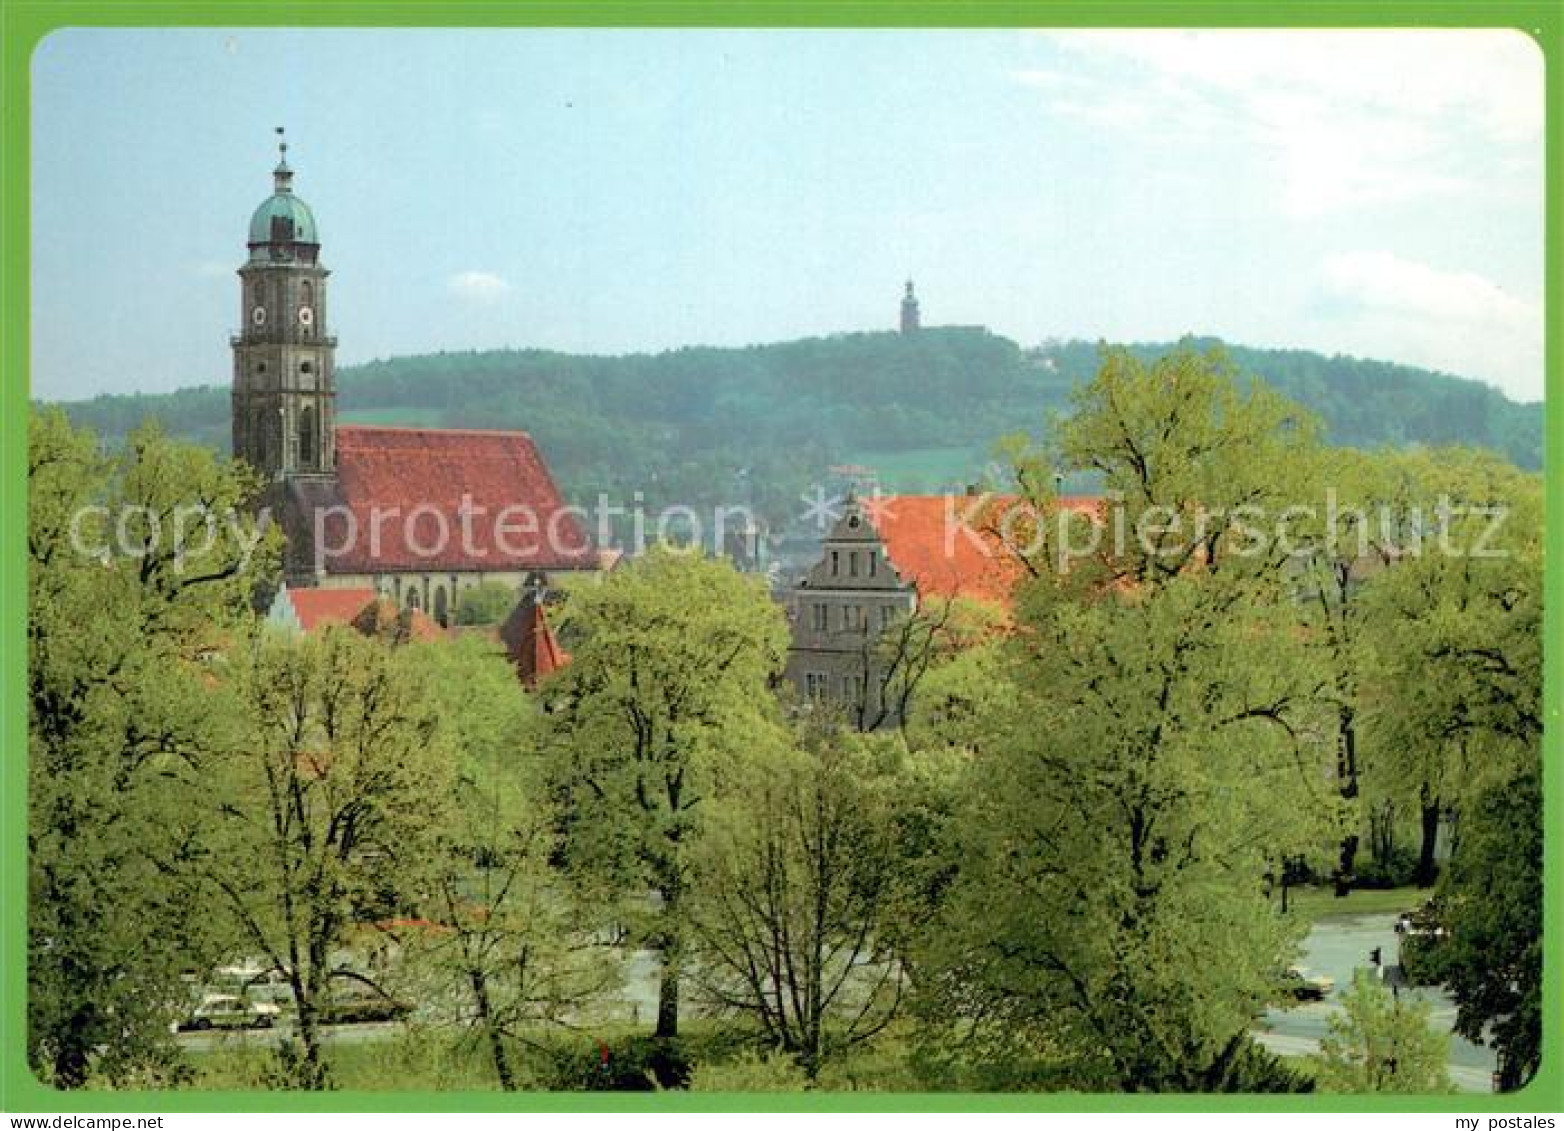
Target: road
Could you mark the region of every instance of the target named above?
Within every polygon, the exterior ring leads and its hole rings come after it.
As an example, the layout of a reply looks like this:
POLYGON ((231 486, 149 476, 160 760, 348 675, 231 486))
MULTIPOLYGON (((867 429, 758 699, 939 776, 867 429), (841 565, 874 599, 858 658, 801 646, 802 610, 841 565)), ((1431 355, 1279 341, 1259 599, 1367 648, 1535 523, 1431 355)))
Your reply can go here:
MULTIPOLYGON (((183 1048, 200 1051, 239 1047, 276 1047, 284 1037, 293 1035, 294 1027, 291 1023, 285 1022, 269 1029, 235 1029, 192 1031, 181 1032, 176 1035, 176 1042, 183 1048)), ((321 1030, 323 1043, 355 1043, 377 1041, 389 1039, 404 1031, 405 1027, 402 1022, 381 1022, 377 1023, 349 1024, 324 1026, 321 1030)))
MULTIPOLYGON (((1260 1043, 1281 1055, 1317 1054, 1329 1017, 1340 1011, 1339 994, 1350 985, 1355 969, 1367 967, 1369 951, 1378 946, 1388 959, 1397 953, 1399 939, 1394 930, 1394 916, 1388 913, 1326 916, 1317 921, 1305 941, 1299 965, 1312 975, 1326 975, 1335 981, 1335 988, 1325 1001, 1302 1004, 1288 1010, 1271 1009, 1264 1016, 1256 1036, 1260 1043)), ((621 1003, 611 1013, 633 1024, 656 1016, 658 961, 654 953, 641 951, 629 955, 621 1003)), ((1451 1035, 1449 1070, 1453 1082, 1463 1091, 1491 1092, 1496 1059, 1493 1050, 1451 1035)), ((269 1030, 183 1032, 176 1038, 183 1047, 199 1050, 249 1046, 274 1046, 293 1029, 287 1022, 269 1030)), ((325 1042, 348 1043, 388 1040, 405 1030, 401 1022, 326 1026, 322 1031, 325 1042)), ((1424 988, 1402 992, 1432 1002, 1432 1023, 1448 1032, 1454 1024, 1456 1007, 1441 991, 1424 988)))
MULTIPOLYGON (((1335 980, 1335 989, 1324 1002, 1302 1004, 1290 1010, 1269 1010, 1263 1019, 1263 1031, 1257 1034, 1260 1043, 1282 1055, 1301 1055, 1318 1051, 1320 1038, 1327 1032, 1327 1018, 1340 1011, 1339 995, 1350 986, 1355 970, 1369 967, 1369 951, 1379 946, 1386 961, 1394 961, 1400 937, 1394 932, 1394 915, 1382 914, 1327 916, 1318 920, 1306 939, 1299 965, 1312 975, 1325 975, 1335 980)), ((1493 1048, 1479 1046, 1451 1034, 1449 1070, 1453 1082, 1463 1091, 1491 1092, 1496 1060, 1493 1048)), ((1449 997, 1438 989, 1420 988, 1401 992, 1432 1004, 1431 1023, 1445 1031, 1452 1030, 1457 1009, 1449 997)))

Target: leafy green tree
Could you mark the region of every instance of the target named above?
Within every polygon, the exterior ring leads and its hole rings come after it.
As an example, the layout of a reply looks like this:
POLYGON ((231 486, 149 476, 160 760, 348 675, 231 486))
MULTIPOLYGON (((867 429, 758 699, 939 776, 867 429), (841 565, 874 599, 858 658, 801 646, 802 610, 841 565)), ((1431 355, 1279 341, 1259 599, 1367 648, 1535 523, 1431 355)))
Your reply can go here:
POLYGON ((1025 657, 1016 661, 1017 709, 993 721, 1000 728, 970 767, 955 845, 958 874, 924 961, 937 1012, 1002 1032, 1027 1031, 1037 1043, 1067 1057, 1075 1086, 1151 1090, 1220 1090, 1246 1046, 1253 1019, 1270 1001, 1298 934, 1297 924, 1273 914, 1264 883, 1286 859, 1316 844, 1331 806, 1321 749, 1307 739, 1311 689, 1292 687, 1286 626, 1266 623, 1263 610, 1211 605, 1198 580, 1185 579, 1131 602, 1110 596, 1093 606, 1061 601, 1045 615, 1034 603, 1025 657))
POLYGON ((1425 1000, 1396 996, 1370 971, 1359 970, 1342 999, 1342 1010, 1327 1019, 1328 1030, 1321 1042, 1321 1061, 1317 1081, 1321 1091, 1364 1093, 1369 1092, 1423 1093, 1453 1091, 1447 1070, 1449 1038, 1430 1024, 1431 1007, 1425 1000))
POLYGON ((981 753, 992 734, 991 720, 1014 710, 1017 693, 1006 668, 1007 652, 1001 640, 991 639, 962 650, 926 674, 911 705, 903 729, 910 748, 919 751, 950 749, 981 753))
POLYGON ((614 986, 615 974, 594 934, 593 909, 582 905, 550 864, 558 846, 550 811, 541 799, 535 753, 537 717, 508 660, 484 640, 465 638, 418 645, 414 652, 458 752, 458 773, 447 825, 438 835, 435 857, 420 904, 424 921, 434 929, 410 933, 403 974, 436 994, 448 994, 454 984, 464 1001, 459 1015, 486 1048, 500 1088, 509 1092, 521 1084, 513 1049, 530 1028, 563 1024, 614 986))
MULTIPOLYGON (((1312 480, 1320 487, 1318 502, 1295 533, 1300 543, 1292 571, 1303 628, 1323 671, 1321 697, 1331 714, 1336 748, 1335 776, 1344 827, 1333 872, 1336 894, 1344 897, 1351 889, 1366 812, 1362 800, 1370 753, 1365 747, 1363 674, 1367 649, 1365 585, 1401 559, 1403 546, 1418 536, 1421 517, 1421 473, 1427 458, 1421 453, 1382 452, 1367 453, 1336 449, 1323 452, 1312 480)), ((1387 799, 1375 795, 1374 801, 1383 808, 1387 799)))
MULTIPOLYGON (((1059 427, 1064 471, 1093 467, 1113 489, 1109 518, 1135 534, 1106 552, 1067 563, 1044 538, 1029 562, 1036 579, 1023 587, 1009 663, 1016 708, 995 715, 963 789, 952 845, 959 870, 920 968, 926 1008, 966 1038, 996 1033, 1049 1057, 1075 1086, 1149 1090, 1222 1090, 1250 1069, 1252 1020, 1273 997, 1298 931, 1269 908, 1264 885, 1286 860, 1315 846, 1335 815, 1320 720, 1318 672, 1301 640, 1281 550, 1252 541, 1235 510, 1284 504, 1283 487, 1312 455, 1308 424, 1269 394, 1242 395, 1219 360, 1187 352, 1148 368, 1109 350, 1097 380, 1078 396, 1076 415, 1059 427)), ((1051 467, 1039 459, 1017 469, 1046 535, 1056 514, 1051 467)))
POLYGON ((882 627, 865 625, 859 656, 859 672, 865 688, 873 688, 874 694, 866 696, 850 710, 855 725, 868 732, 891 724, 906 728, 923 681, 994 634, 1001 620, 1000 612, 989 604, 976 600, 932 595, 921 600, 918 608, 882 627))
POLYGON ((1364 718, 1375 745, 1384 787, 1412 801, 1420 814, 1421 836, 1417 880, 1426 887, 1436 879, 1435 852, 1441 817, 1457 814, 1462 802, 1493 781, 1502 780, 1535 757, 1541 733, 1541 482, 1484 453, 1447 451, 1430 455, 1419 474, 1421 521, 1395 563, 1366 588, 1370 628, 1365 632, 1366 668, 1373 676, 1364 685, 1364 718))
POLYGON ((1513 780, 1490 787, 1469 807, 1456 853, 1439 887, 1449 936, 1439 944, 1438 970, 1458 1007, 1456 1031, 1473 1042, 1491 1041, 1499 1053, 1499 1087, 1503 1090, 1519 1089, 1535 1074, 1541 1063, 1543 922, 1542 879, 1543 843, 1541 765, 1535 760, 1513 780))
POLYGON ((29 853, 28 1061, 56 1087, 79 1087, 96 1073, 115 1083, 167 1068, 173 1059, 168 1026, 188 1004, 179 974, 199 968, 222 944, 207 917, 190 915, 197 903, 189 864, 200 845, 179 816, 195 807, 228 707, 211 685, 210 656, 248 619, 250 590, 275 561, 275 544, 258 536, 243 507, 256 485, 243 471, 201 449, 171 441, 152 428, 138 430, 119 453, 106 456, 89 432, 72 429, 58 410, 35 413, 30 426, 28 539, 29 853), (203 506, 214 519, 211 535, 193 510, 185 512, 188 538, 176 542, 174 524, 182 509, 203 506))
MULTIPOLYGON (((1022 458, 1017 474, 1032 502, 1049 515, 1054 473, 1092 472, 1100 476, 1108 502, 1109 562, 1116 577, 1139 585, 1174 578, 1197 564, 1205 571, 1265 572, 1278 570, 1292 549, 1282 537, 1265 537, 1290 505, 1310 502, 1318 463, 1318 422, 1306 410, 1257 382, 1241 382, 1229 358, 1219 350, 1201 352, 1186 343, 1147 366, 1126 350, 1105 348, 1098 376, 1072 394, 1074 414, 1058 424, 1054 446, 1022 458), (1268 519, 1273 526, 1255 530, 1268 519)), ((1033 562, 1034 568, 1057 568, 1057 563, 1033 562)))
POLYGON ((890 946, 908 910, 898 832, 907 756, 901 741, 806 722, 798 749, 772 752, 739 768, 726 795, 714 801, 700 848, 699 884, 692 905, 692 936, 702 990, 719 1006, 755 1020, 768 1045, 794 1055, 812 1081, 827 1059, 883 1030, 898 1013, 905 973, 890 946))
POLYGON ((288 1083, 311 1090, 330 1086, 319 1026, 331 985, 354 981, 381 988, 345 950, 353 929, 411 909, 445 821, 454 767, 450 744, 418 666, 416 650, 394 648, 335 625, 320 634, 297 639, 266 631, 232 653, 226 675, 239 693, 243 714, 228 763, 210 781, 217 803, 204 811, 221 819, 201 875, 220 907, 236 921, 242 945, 288 979, 297 1013, 298 1045, 284 1044, 282 1064, 288 1083))
POLYGON ((783 745, 769 686, 779 672, 788 636, 781 615, 756 579, 743 577, 723 562, 660 547, 610 574, 601 584, 572 590, 559 629, 571 644, 572 662, 542 690, 549 705, 543 739, 550 788, 563 816, 564 856, 579 881, 618 897, 633 938, 658 952, 662 959, 656 1037, 677 1037, 680 982, 685 959, 688 896, 702 809, 741 758, 783 745))

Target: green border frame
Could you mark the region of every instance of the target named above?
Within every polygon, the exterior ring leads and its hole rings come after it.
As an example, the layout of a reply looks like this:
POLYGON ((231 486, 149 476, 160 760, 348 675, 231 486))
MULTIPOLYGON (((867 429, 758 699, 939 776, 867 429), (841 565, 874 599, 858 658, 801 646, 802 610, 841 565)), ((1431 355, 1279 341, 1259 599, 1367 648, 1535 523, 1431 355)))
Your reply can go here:
MULTIPOLYGON (((455 0, 338 0, 208 3, 197 0, 0 0, 0 100, 6 107, 0 158, 0 541, 0 881, 0 1110, 29 1112, 400 1111, 1129 1111, 1133 1112, 1270 1111, 1557 1112, 1564 1110, 1564 1062, 1559 1038, 1564 1012, 1564 946, 1554 945, 1544 970, 1545 1059, 1538 1077, 1522 1092, 1501 1096, 1181 1096, 939 1093, 655 1094, 404 1092, 263 1093, 245 1092, 59 1092, 39 1084, 26 1068, 26 666, 25 483, 29 354, 31 57, 51 30, 74 26, 450 26, 943 28, 1068 27, 1452 27, 1513 28, 1537 42, 1545 58, 1546 425, 1545 451, 1558 451, 1564 439, 1564 333, 1564 259, 1559 238, 1564 211, 1564 182, 1559 165, 1564 132, 1564 5, 1542 0, 1299 0, 1267 3, 1250 0, 705 0, 455 0)), ((1564 673, 1560 650, 1545 648, 1545 928, 1556 940, 1564 933, 1564 673)), ((1547 460, 1546 554, 1553 564, 1564 558, 1564 525, 1551 521, 1563 502, 1564 474, 1547 460)), ((1545 579, 1544 640, 1564 641, 1564 571, 1551 569, 1545 579)))

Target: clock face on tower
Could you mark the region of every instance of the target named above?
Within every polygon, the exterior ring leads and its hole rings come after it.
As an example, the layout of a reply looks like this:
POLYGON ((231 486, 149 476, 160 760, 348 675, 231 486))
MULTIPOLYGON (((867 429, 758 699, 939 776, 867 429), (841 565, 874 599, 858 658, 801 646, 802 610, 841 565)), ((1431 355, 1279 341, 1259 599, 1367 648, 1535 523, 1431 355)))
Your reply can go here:
POLYGON ((263 326, 266 320, 266 311, 264 307, 260 306, 256 306, 252 312, 252 321, 257 326, 263 326))
POLYGON ((298 312, 298 320, 301 325, 305 327, 311 326, 313 322, 313 312, 311 306, 301 306, 298 312))

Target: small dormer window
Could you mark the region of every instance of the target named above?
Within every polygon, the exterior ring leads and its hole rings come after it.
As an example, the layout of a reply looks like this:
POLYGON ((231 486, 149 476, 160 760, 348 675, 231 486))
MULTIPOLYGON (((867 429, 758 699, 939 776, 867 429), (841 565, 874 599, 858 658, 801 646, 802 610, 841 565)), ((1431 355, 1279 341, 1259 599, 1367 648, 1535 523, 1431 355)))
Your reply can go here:
POLYGON ((871 550, 868 554, 868 576, 872 578, 877 576, 878 555, 877 551, 871 550))
POLYGON ((840 572, 840 555, 839 551, 834 550, 830 552, 831 566, 831 572, 832 576, 838 576, 840 572))

